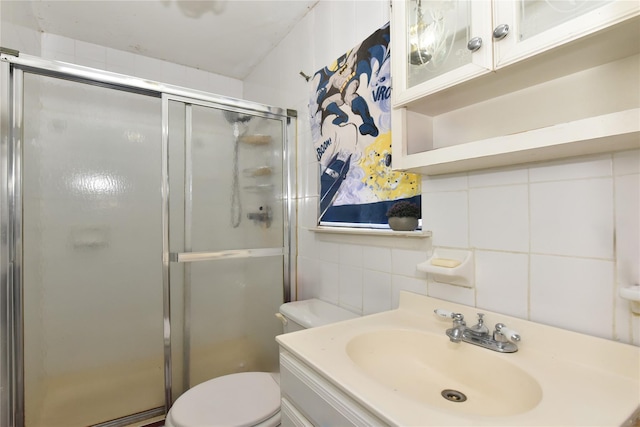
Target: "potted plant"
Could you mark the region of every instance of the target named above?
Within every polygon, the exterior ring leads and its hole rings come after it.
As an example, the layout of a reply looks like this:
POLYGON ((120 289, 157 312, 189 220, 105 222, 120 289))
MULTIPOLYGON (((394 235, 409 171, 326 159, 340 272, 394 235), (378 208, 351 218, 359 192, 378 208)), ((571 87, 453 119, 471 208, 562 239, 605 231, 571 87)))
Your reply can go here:
POLYGON ((420 207, 415 204, 408 201, 399 201, 390 207, 386 214, 391 229, 398 231, 412 231, 416 229, 418 225, 418 220, 420 217, 420 207))

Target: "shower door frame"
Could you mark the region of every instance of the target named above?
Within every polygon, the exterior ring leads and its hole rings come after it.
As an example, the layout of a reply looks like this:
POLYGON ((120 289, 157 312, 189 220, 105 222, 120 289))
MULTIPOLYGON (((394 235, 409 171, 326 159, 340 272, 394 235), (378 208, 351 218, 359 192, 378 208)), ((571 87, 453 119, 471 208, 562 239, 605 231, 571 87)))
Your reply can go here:
POLYGON ((162 98, 162 147, 161 196, 162 202, 162 271, 165 406, 100 424, 101 427, 118 427, 166 413, 172 404, 171 320, 169 268, 170 262, 189 262, 212 257, 240 257, 271 256, 270 250, 227 251, 215 254, 169 254, 169 216, 168 101, 174 100, 227 110, 242 112, 261 117, 281 120, 283 124, 283 209, 283 301, 290 301, 295 288, 296 270, 295 255, 291 249, 296 247, 295 216, 296 126, 297 112, 187 88, 67 63, 40 58, 2 49, 0 53, 0 426, 24 427, 24 361, 22 310, 22 186, 21 153, 23 125, 23 78, 24 72, 162 98))
MULTIPOLYGON (((192 251, 191 235, 192 231, 192 216, 193 208, 192 179, 193 172, 191 151, 193 142, 193 114, 192 110, 194 106, 211 109, 230 111, 243 114, 248 111, 236 107, 194 98, 164 93, 162 97, 163 127, 168 130, 162 133, 163 147, 168 150, 169 144, 169 102, 176 102, 185 105, 185 127, 184 131, 185 167, 184 210, 185 214, 184 225, 185 236, 183 252, 170 252, 169 244, 163 241, 163 264, 168 253, 169 264, 165 264, 165 271, 170 274, 170 264, 184 264, 183 341, 183 362, 182 376, 188 390, 191 386, 191 369, 189 359, 191 351, 190 325, 191 311, 191 263, 206 261, 215 261, 244 258, 253 258, 283 256, 283 272, 290 271, 290 252, 291 244, 290 219, 293 214, 292 203, 286 203, 283 207, 283 215, 285 222, 283 229, 283 245, 278 247, 205 251, 192 251)), ((286 122, 282 122, 283 149, 283 166, 287 161, 286 156, 287 152, 286 143, 289 139, 288 134, 292 118, 288 116, 286 122)), ((293 200, 287 191, 292 188, 291 179, 291 167, 282 168, 287 174, 283 179, 283 194, 287 200, 293 200)), ((167 192, 170 184, 168 163, 163 164, 163 179, 167 186, 167 192)), ((274 120, 278 120, 278 116, 271 113, 263 113, 257 114, 253 112, 251 116, 274 120)), ((284 274, 285 288, 285 301, 289 302, 290 284, 288 274, 284 274)), ((170 208, 169 203, 170 198, 166 198, 167 205, 164 209, 167 215, 167 225, 170 208)), ((168 293, 164 299, 165 304, 171 299, 168 293)), ((163 154, 163 162, 170 157, 163 154)), ((167 395, 165 400, 170 401, 172 396, 167 395)), ((165 351, 170 350, 170 346, 165 346, 165 351)), ((168 230, 163 236, 168 236, 168 230)), ((172 357, 168 354, 166 360, 172 357)), ((292 114, 289 109, 287 114, 292 114)), ((164 287, 168 292, 169 287, 164 287)), ((172 369, 169 365, 166 369, 172 369)), ((170 278, 166 281, 170 283, 170 278)))

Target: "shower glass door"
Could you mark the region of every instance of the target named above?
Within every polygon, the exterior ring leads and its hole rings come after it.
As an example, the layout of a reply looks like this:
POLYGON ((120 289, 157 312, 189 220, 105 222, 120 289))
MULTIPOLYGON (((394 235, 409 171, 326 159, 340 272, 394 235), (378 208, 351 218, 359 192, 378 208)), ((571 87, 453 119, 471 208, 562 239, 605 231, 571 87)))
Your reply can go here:
POLYGON ((278 350, 274 337, 283 331, 280 322, 274 315, 289 293, 294 269, 290 254, 296 236, 290 230, 294 211, 290 202, 295 156, 290 153, 288 142, 295 130, 295 112, 88 68, 22 55, 14 57, 0 53, 0 214, 3 235, 0 241, 0 363, 0 424, 33 427, 124 427, 163 415, 177 397, 192 386, 217 376, 244 371, 278 371, 278 350))
POLYGON ((94 425, 152 409, 164 407, 162 255, 162 147, 160 98, 24 72, 21 162, 22 176, 22 280, 24 347, 24 414, 27 427, 66 427, 94 425))
POLYGON ((287 241, 285 237, 285 186, 283 168, 285 154, 284 139, 286 118, 254 113, 187 99, 165 98, 168 124, 169 175, 169 245, 171 256, 170 268, 173 400, 191 387, 214 377, 245 371, 277 371, 278 351, 274 337, 282 332, 281 322, 274 316, 284 299, 287 241))

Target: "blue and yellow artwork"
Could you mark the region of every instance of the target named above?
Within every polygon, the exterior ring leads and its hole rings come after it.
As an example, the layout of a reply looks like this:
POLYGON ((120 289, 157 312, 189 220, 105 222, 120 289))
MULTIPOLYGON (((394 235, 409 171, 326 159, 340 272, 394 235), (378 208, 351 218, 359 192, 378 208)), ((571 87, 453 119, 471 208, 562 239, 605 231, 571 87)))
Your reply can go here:
POLYGON ((309 107, 313 143, 317 159, 320 164, 320 223, 374 227, 387 224, 386 212, 391 205, 400 200, 408 200, 420 206, 421 183, 419 175, 391 170, 391 94, 389 32, 388 23, 331 64, 315 73, 312 80, 312 90, 309 107))

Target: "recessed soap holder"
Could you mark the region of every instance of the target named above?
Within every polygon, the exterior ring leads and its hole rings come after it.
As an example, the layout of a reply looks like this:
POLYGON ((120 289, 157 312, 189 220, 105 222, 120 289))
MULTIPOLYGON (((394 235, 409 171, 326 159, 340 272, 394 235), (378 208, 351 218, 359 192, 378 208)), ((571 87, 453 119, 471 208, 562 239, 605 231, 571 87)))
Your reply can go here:
POLYGON ((632 285, 634 286, 629 286, 619 289, 619 293, 620 297, 624 299, 629 300, 632 312, 636 314, 640 314, 640 285, 632 285))
POLYGON ((474 288, 474 260, 472 251, 437 248, 433 252, 432 256, 426 261, 417 265, 418 270, 430 274, 435 281, 470 288, 474 288))

